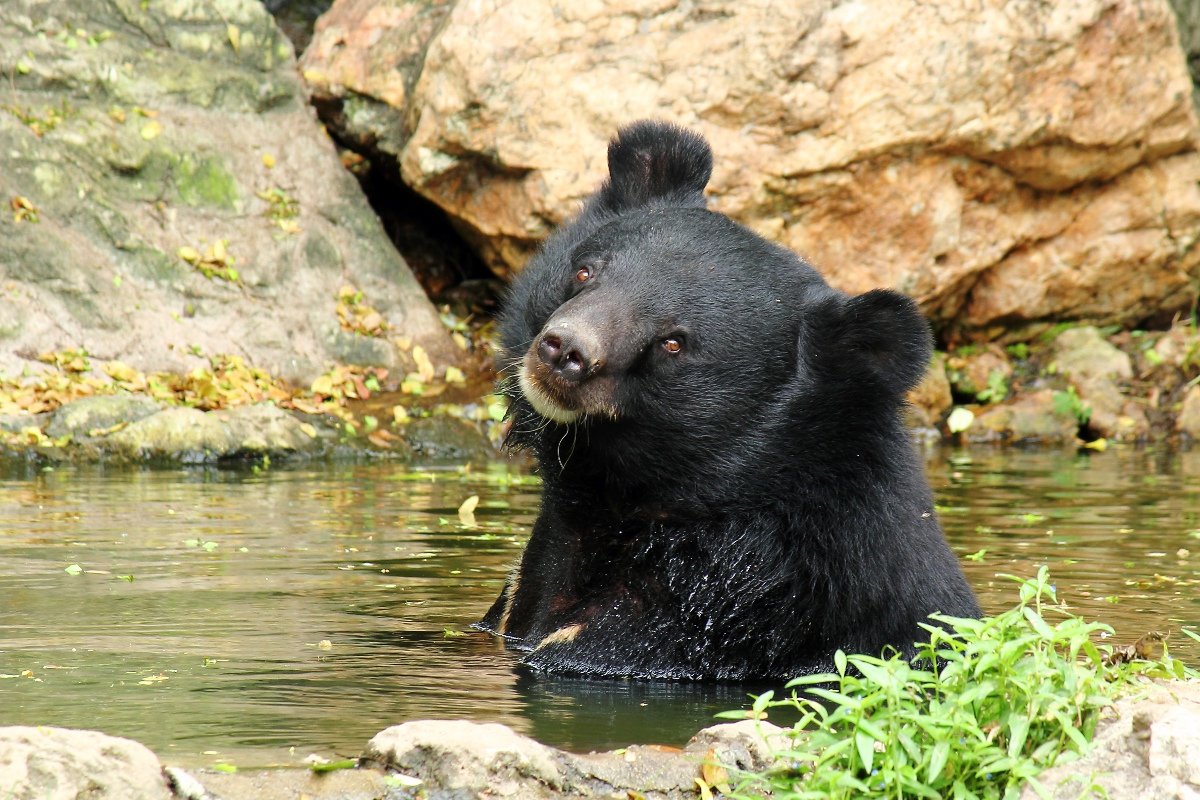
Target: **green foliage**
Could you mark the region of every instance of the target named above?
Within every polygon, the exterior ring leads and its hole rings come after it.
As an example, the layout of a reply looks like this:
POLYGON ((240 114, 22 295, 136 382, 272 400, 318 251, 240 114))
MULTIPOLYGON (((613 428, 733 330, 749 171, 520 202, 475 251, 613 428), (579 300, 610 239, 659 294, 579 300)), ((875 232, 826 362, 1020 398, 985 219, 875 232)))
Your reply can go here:
POLYGON ((1072 328, 1076 327, 1079 323, 1068 321, 1064 321, 1055 324, 1048 329, 1042 332, 1038 337, 1040 341, 1046 343, 1054 341, 1061 333, 1072 328))
POLYGON ((988 378, 987 386, 976 394, 977 400, 984 403, 994 403, 1003 401, 1008 394, 1009 388, 1006 378, 1003 372, 999 370, 990 370, 988 378))
POLYGON ((1053 395, 1053 404, 1056 412, 1070 415, 1076 418, 1080 425, 1086 425, 1090 419, 1092 412, 1091 407, 1083 402, 1073 386, 1069 386, 1066 391, 1056 391, 1053 395))
POLYGON ((1015 798, 1027 782, 1043 795, 1035 776, 1059 760, 1072 760, 1087 751, 1101 711, 1119 694, 1136 686, 1141 675, 1184 677, 1193 673, 1166 655, 1158 662, 1132 661, 1109 667, 1111 647, 1094 645, 1092 637, 1111 628, 1072 616, 1058 603, 1044 566, 1034 580, 1020 582, 1019 603, 1007 612, 983 620, 934 617, 947 628, 928 626, 931 638, 917 661, 836 654, 837 674, 805 676, 788 685, 806 693, 778 702, 765 695, 756 702, 753 717, 774 706, 799 710, 800 720, 787 733, 788 747, 776 754, 782 766, 765 774, 744 776, 736 798, 769 796, 777 800, 838 800, 844 798, 1015 798))
POLYGON ((1030 355, 1030 346, 1026 343, 1020 342, 1022 343, 1015 343, 1006 347, 1006 352, 1014 358, 1021 360, 1027 359, 1030 355))

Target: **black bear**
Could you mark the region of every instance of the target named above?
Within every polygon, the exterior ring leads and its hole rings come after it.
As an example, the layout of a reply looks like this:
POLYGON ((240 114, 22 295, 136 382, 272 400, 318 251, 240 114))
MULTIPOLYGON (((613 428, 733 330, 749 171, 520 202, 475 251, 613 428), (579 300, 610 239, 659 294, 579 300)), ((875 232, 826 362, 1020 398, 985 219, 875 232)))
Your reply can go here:
POLYGON ((478 627, 502 635, 533 669, 578 675, 700 680, 780 679, 832 669, 834 651, 879 654, 890 647, 910 655, 930 613, 978 617, 980 608, 941 532, 923 470, 900 417, 905 393, 921 379, 932 353, 929 328, 910 298, 884 289, 853 297, 830 287, 806 261, 706 207, 703 192, 711 174, 712 153, 704 138, 669 124, 645 120, 622 129, 608 147, 609 178, 573 221, 554 233, 515 281, 500 321, 502 386, 510 401, 510 444, 533 451, 544 483, 543 504, 520 563, 478 627))

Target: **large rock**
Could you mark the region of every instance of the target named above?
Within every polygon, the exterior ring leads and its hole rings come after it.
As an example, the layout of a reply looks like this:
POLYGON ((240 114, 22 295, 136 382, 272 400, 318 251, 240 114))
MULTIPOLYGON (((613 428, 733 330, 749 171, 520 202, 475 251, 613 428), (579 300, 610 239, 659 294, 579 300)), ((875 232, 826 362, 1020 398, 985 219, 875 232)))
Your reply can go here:
POLYGON ((675 800, 697 797, 697 779, 713 771, 763 771, 774 764, 774 752, 786 746, 781 729, 769 723, 749 721, 713 726, 697 733, 682 750, 638 744, 613 752, 578 755, 547 747, 502 725, 455 721, 421 720, 390 727, 373 737, 361 758, 366 764, 402 773, 410 781, 418 781, 431 798, 478 798, 511 797, 526 800, 562 800, 587 797, 639 797, 675 800))
POLYGON ((1058 444, 1074 442, 1082 421, 1056 397, 1061 394, 1048 389, 1043 389, 1024 394, 999 405, 987 407, 976 419, 964 435, 969 442, 1058 444))
POLYGON ((1081 401, 1092 410, 1087 426, 1097 434, 1112 439, 1126 441, 1144 440, 1150 436, 1151 430, 1146 414, 1135 399, 1126 397, 1123 389, 1134 376, 1133 363, 1130 356, 1105 339, 1099 330, 1089 325, 1063 331, 1054 340, 1051 347, 1051 367, 1066 378, 1075 389, 1081 401))
POLYGON ((489 790, 499 797, 528 796, 529 787, 562 789, 563 777, 554 750, 499 724, 482 724, 458 721, 427 720, 406 723, 388 728, 371 739, 363 756, 366 761, 417 776, 427 784, 440 789, 461 790, 472 795, 489 790))
POLYGON ((619 125, 640 117, 664 117, 698 129, 711 140, 719 157, 711 187, 715 207, 812 258, 841 287, 855 292, 886 284, 910 292, 947 332, 994 337, 1012 328, 1061 318, 1127 323, 1190 302, 1190 279, 1200 262, 1200 166, 1189 76, 1167 0, 1063 0, 1055 3, 953 4, 899 0, 817 1, 765 5, 716 0, 699 5, 643 0, 565 4, 542 0, 436 3, 413 0, 339 0, 321 22, 303 61, 306 76, 340 134, 398 158, 406 182, 445 209, 498 273, 518 269, 540 238, 572 212, 605 175, 605 143, 619 125))
POLYGON ((5 800, 169 800, 176 797, 169 787, 157 757, 142 744, 97 732, 47 727, 15 727, 0 727, 0 785, 5 800))
POLYGON ((459 358, 445 331, 308 106, 290 46, 258 0, 172 0, 168 2, 8 0, 0 5, 0 72, 4 77, 0 118, 0 371, 19 371, 38 352, 83 347, 100 358, 120 359, 139 369, 183 371, 206 364, 201 355, 230 353, 295 382, 306 383, 334 362, 354 360, 411 369, 405 348, 420 343, 440 367, 459 358), (374 336, 346 331, 339 322, 339 288, 347 283, 362 293, 356 308, 375 310, 374 336))
POLYGON ((1196 800, 1200 795, 1200 682, 1171 682, 1154 687, 1147 697, 1122 700, 1116 706, 1114 715, 1098 729, 1091 752, 1080 760, 1052 768, 1038 776, 1039 782, 1050 791, 1046 794, 1027 787, 1021 795, 1022 800, 1051 796, 1056 800, 1086 796, 1102 796, 1117 800, 1139 800, 1144 797, 1159 800, 1196 800))

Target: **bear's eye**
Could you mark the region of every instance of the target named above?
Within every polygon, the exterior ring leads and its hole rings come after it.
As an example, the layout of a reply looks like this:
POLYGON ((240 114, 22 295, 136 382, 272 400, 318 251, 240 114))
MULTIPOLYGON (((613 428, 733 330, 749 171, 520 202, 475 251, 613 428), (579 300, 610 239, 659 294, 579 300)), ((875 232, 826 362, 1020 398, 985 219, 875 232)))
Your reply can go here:
POLYGON ((584 266, 580 268, 575 274, 576 281, 580 283, 585 283, 593 277, 593 271, 591 267, 584 266))
POLYGON ((681 338, 673 337, 668 337, 661 342, 662 346, 665 351, 671 354, 679 353, 683 347, 683 343, 681 338))

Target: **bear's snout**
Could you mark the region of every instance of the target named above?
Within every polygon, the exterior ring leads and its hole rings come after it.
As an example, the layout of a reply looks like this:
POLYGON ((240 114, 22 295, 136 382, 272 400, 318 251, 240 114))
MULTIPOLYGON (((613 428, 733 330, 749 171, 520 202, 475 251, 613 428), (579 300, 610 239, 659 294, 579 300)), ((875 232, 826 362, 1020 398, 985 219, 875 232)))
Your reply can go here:
POLYGON ((580 383, 600 366, 598 355, 600 344, 580 332, 564 328, 556 328, 545 332, 540 338, 536 348, 539 360, 548 367, 555 376, 570 383, 580 383))

